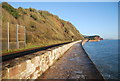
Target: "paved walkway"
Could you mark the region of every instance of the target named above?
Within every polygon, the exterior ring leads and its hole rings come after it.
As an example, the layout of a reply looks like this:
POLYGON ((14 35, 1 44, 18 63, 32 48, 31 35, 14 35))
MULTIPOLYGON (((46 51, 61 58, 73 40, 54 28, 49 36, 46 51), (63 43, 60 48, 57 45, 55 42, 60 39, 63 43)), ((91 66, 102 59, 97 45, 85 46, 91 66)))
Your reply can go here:
POLYGON ((94 79, 98 79, 96 80, 102 79, 99 81, 104 81, 103 78, 92 62, 89 58, 86 53, 82 47, 81 43, 78 43, 74 45, 58 60, 53 66, 52 66, 40 77, 38 78, 41 79, 75 79, 80 80, 85 79, 83 80, 94 79))

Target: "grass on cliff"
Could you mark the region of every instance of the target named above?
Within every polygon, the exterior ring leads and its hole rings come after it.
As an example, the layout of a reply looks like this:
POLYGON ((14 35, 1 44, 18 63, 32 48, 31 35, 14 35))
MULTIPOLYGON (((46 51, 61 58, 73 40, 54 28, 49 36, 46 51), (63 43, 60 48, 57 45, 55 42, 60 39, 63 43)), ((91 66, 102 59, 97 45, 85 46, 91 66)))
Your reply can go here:
MULTIPOLYGON (((25 9, 21 7, 20 7, 17 9, 8 4, 9 3, 4 2, 3 4, 2 2, 2 15, 3 13, 2 20, 2 40, 5 41, 6 41, 7 35, 7 31, 6 27, 8 22, 10 23, 10 26, 12 30, 14 30, 17 23, 18 24, 26 27, 26 33, 27 41, 26 39, 27 45, 27 47, 22 49, 32 48, 34 45, 35 47, 40 46, 38 47, 49 45, 60 43, 71 41, 72 39, 77 40, 84 39, 84 38, 76 28, 69 21, 65 21, 61 19, 57 16, 52 14, 47 11, 36 10, 36 9, 31 8, 25 9)), ((12 31, 10 38, 11 36, 11 39, 15 39, 14 31, 13 33, 12 31)), ((22 39, 22 37, 19 37, 19 39, 22 39)), ((17 50, 22 50, 20 49, 14 49, 17 50)), ((17 40, 13 40, 11 41, 15 41, 17 40)), ((5 45, 3 44, 3 46, 7 46, 5 45)), ((13 49, 12 51, 14 51, 13 49)))
POLYGON ((13 14, 11 15, 17 19, 19 16, 20 18, 20 15, 18 11, 10 5, 9 6, 7 2, 4 2, 4 4, 2 4, 2 8, 6 9, 10 14, 13 14))
POLYGON ((55 41, 53 42, 45 43, 37 45, 27 44, 27 45, 25 48, 13 49, 8 50, 4 50, 1 52, 2 54, 3 55, 7 53, 18 52, 16 51, 24 50, 32 48, 40 47, 39 48, 46 46, 57 44, 68 42, 70 41, 61 41, 63 42, 59 41, 55 41))

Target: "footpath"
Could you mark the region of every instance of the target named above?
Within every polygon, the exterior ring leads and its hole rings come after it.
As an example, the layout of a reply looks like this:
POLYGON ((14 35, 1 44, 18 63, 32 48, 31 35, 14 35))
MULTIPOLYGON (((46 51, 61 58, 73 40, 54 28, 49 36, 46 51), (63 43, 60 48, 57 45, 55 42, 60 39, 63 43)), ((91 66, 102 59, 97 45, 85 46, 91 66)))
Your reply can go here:
POLYGON ((77 43, 73 45, 61 58, 56 61, 56 63, 52 64, 54 65, 50 67, 43 75, 38 78, 39 79, 49 80, 50 79, 56 79, 57 81, 57 79, 61 80, 59 79, 65 80, 70 79, 72 80, 73 79, 82 81, 81 80, 87 81, 91 80, 92 81, 104 81, 103 77, 102 76, 95 66, 94 64, 89 57, 85 51, 82 46, 82 43, 77 43))

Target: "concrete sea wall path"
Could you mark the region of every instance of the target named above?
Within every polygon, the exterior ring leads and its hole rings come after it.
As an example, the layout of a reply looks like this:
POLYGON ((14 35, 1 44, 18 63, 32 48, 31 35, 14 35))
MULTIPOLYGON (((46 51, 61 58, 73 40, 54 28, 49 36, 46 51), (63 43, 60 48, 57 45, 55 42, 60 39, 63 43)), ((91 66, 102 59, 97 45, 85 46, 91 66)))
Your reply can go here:
POLYGON ((72 46, 64 55, 53 64, 54 65, 50 67, 43 75, 38 78, 39 79, 74 79, 83 80, 81 79, 87 80, 94 79, 94 80, 96 79, 98 81, 104 81, 103 77, 102 76, 95 66, 91 60, 88 56, 84 49, 83 49, 81 41, 80 43, 77 43, 72 46))

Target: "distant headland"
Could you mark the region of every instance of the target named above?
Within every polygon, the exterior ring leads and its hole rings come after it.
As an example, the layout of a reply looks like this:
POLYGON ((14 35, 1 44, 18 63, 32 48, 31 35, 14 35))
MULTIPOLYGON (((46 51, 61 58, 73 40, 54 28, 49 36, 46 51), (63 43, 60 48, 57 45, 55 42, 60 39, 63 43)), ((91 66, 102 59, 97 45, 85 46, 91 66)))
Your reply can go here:
POLYGON ((87 39, 89 40, 87 41, 99 41, 104 39, 102 38, 98 35, 88 36, 84 35, 84 38, 87 39))

